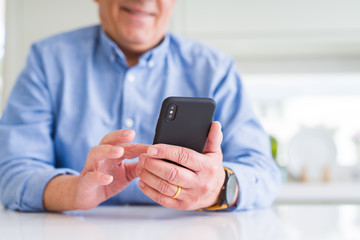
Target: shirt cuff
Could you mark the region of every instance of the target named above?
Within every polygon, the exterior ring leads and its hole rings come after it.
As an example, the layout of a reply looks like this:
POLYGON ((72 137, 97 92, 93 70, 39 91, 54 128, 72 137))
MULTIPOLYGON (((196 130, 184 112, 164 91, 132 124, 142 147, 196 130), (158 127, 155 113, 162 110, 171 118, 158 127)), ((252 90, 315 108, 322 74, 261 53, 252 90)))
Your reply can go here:
POLYGON ((239 210, 247 210, 253 208, 253 204, 256 199, 256 184, 257 180, 253 172, 252 168, 245 165, 242 165, 238 163, 227 162, 223 162, 224 167, 231 169, 234 173, 236 177, 239 189, 238 190, 238 198, 236 203, 234 207, 226 209, 230 211, 239 210))
POLYGON ((37 211, 41 212, 45 211, 43 203, 43 195, 45 188, 51 179, 59 175, 64 175, 68 174, 75 175, 79 175, 79 172, 69 169, 57 169, 53 170, 45 170, 39 171, 32 175, 26 184, 21 200, 20 205, 20 211, 37 211))

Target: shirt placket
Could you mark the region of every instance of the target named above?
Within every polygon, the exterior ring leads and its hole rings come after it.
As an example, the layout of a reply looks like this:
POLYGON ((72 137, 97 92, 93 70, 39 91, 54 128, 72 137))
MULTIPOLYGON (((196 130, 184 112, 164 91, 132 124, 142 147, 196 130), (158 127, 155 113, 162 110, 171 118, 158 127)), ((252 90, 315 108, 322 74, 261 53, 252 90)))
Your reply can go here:
POLYGON ((141 77, 141 73, 139 69, 137 68, 131 68, 126 71, 124 78, 123 93, 123 100, 122 125, 121 123, 123 129, 129 129, 137 131, 137 122, 139 121, 137 112, 137 99, 140 97, 138 92, 136 90, 136 84, 140 84, 139 82, 141 77))

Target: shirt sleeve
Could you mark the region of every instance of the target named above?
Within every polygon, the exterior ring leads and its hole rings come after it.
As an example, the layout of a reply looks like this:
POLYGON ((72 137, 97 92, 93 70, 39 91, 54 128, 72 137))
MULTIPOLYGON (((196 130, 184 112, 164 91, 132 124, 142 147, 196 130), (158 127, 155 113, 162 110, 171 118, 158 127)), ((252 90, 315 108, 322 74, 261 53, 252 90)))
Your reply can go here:
POLYGON ((271 155, 269 136, 266 134, 253 111, 251 104, 247 97, 239 75, 232 61, 223 77, 214 90, 214 97, 217 101, 217 108, 214 118, 222 123, 222 129, 224 137, 222 144, 224 166, 233 170, 236 176, 239 187, 239 197, 236 205, 235 210, 243 210, 267 207, 271 205, 279 192, 280 184, 280 172, 271 155))
POLYGON ((52 104, 50 93, 45 80, 45 74, 42 68, 42 62, 36 46, 32 46, 26 65, 24 69, 17 80, 4 112, 0 121, 0 196, 1 202, 6 208, 23 211, 44 211, 43 202, 43 193, 47 184, 53 177, 63 174, 79 174, 71 169, 55 169, 55 158, 53 138, 54 120, 54 110, 52 104))

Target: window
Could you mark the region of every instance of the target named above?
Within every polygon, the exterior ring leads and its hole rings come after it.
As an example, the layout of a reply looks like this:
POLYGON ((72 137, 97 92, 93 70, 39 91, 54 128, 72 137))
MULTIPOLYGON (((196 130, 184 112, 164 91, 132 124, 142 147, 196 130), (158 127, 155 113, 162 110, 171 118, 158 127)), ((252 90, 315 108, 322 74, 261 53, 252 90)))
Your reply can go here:
POLYGON ((329 179, 335 181, 355 181, 360 179, 360 125, 357 111, 360 104, 360 73, 335 73, 331 74, 249 74, 243 76, 245 85, 255 106, 257 112, 267 132, 271 134, 278 141, 278 151, 277 160, 279 165, 285 168, 295 178, 301 178, 302 171, 306 167, 310 180, 321 180, 327 168, 331 168, 329 179), (296 144, 299 151, 294 150, 292 143, 296 144), (298 155, 292 157, 293 152, 298 155))

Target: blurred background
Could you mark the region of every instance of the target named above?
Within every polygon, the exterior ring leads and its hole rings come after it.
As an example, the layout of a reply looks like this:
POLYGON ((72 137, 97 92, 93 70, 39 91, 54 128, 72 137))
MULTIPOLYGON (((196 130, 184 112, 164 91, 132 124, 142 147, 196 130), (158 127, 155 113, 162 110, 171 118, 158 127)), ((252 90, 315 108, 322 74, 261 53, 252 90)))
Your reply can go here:
MULTIPOLYGON (((169 27, 171 31, 206 43, 226 52, 234 58, 258 116, 267 132, 271 135, 273 157, 282 171, 283 188, 277 201, 288 203, 306 202, 331 203, 360 203, 360 113, 358 113, 360 102, 360 0, 309 0, 295 1, 283 0, 253 1, 235 0, 178 0, 173 18, 169 27)), ((16 78, 23 66, 31 43, 52 34, 98 23, 96 4, 90 0, 7 0, 0 0, 0 56, 2 69, 0 83, 0 106, 4 106, 16 78)))

